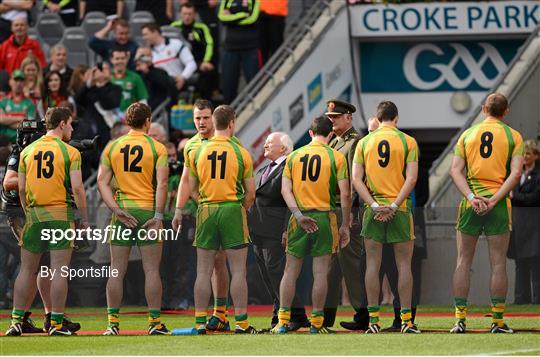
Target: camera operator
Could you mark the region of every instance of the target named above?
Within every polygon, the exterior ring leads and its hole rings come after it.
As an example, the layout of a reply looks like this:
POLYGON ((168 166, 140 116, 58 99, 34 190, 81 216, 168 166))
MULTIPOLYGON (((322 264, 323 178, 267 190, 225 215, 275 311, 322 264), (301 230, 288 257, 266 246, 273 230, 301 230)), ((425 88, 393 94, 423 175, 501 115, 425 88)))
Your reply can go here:
MULTIPOLYGON (((21 250, 21 267, 15 283, 11 324, 5 335, 18 336, 22 334, 22 324, 29 300, 33 295, 37 272, 41 256, 45 252, 50 251, 51 269, 57 272, 70 264, 73 242, 64 238, 58 241, 43 240, 45 230, 60 229, 65 232, 75 228, 72 207, 74 202, 81 215, 80 229, 88 228, 87 217, 86 196, 80 170, 80 154, 75 148, 63 143, 70 140, 73 129, 71 112, 66 108, 50 108, 45 115, 46 135, 24 149, 21 153, 18 175, 19 195, 22 207, 25 211, 27 221, 23 229, 20 240, 21 250)), ((72 331, 64 323, 64 310, 67 293, 67 277, 57 274, 51 278, 50 296, 52 308, 51 317, 51 325, 48 330, 48 335, 73 335, 72 331)))
MULTIPOLYGON (((20 127, 17 131, 17 140, 8 159, 2 186, 1 199, 2 211, 6 214, 9 225, 16 240, 6 237, 0 241, 3 247, 7 247, 16 258, 20 261, 20 249, 17 243, 21 238, 22 231, 25 223, 24 211, 21 207, 18 191, 18 172, 20 155, 24 148, 45 134, 45 127, 43 121, 27 120, 22 122, 20 127)), ((29 294, 22 326, 22 333, 37 333, 42 332, 50 327, 51 313, 52 312, 50 298, 50 279, 38 276, 37 281, 37 287, 41 295, 45 311, 44 329, 36 328, 30 318, 31 313, 29 311, 35 296, 36 290, 36 285, 30 286, 30 290, 29 294)), ((72 141, 69 143, 82 152, 95 150, 95 139, 94 140, 72 141)), ((65 317, 63 323, 70 331, 76 331, 80 329, 80 324, 70 321, 65 317)), ((49 265, 48 255, 43 255, 39 265, 44 266, 49 265)))

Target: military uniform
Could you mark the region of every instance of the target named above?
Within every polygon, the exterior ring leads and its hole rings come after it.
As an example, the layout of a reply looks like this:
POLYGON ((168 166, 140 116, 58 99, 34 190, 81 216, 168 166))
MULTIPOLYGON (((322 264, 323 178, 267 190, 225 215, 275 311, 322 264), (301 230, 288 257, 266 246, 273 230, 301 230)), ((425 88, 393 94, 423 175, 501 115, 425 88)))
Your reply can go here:
MULTIPOLYGON (((354 319, 357 324, 367 326, 369 317, 367 309, 367 300, 364 281, 365 271, 365 252, 363 246, 363 242, 360 236, 358 227, 354 227, 351 231, 350 242, 344 249, 342 249, 333 257, 329 274, 329 282, 327 298, 325 305, 324 318, 325 326, 333 326, 337 311, 337 306, 339 305, 342 277, 344 278, 349 295, 350 301, 356 312, 354 319)), ((359 133, 352 127, 340 136, 336 136, 330 141, 329 146, 345 155, 350 173, 352 182, 352 165, 356 147, 361 137, 359 133)), ((352 114, 357 110, 352 104, 337 100, 331 100, 327 102, 328 108, 326 115, 352 114)), ((352 190, 353 213, 357 216, 359 204, 357 192, 352 190)), ((339 196, 338 194, 336 200, 339 206, 339 196)), ((339 224, 342 217, 338 214, 339 224)))

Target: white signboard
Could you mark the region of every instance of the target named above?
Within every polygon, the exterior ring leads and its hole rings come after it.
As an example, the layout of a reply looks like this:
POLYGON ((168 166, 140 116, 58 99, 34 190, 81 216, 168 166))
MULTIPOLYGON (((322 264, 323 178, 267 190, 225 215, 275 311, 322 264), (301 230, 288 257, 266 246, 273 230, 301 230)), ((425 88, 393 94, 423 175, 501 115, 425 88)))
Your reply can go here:
POLYGON ((350 7, 352 23, 352 36, 371 38, 375 37, 453 35, 505 34, 520 34, 532 32, 540 23, 540 1, 533 0, 529 1, 508 1, 440 3, 441 2, 392 5, 359 5, 350 7))

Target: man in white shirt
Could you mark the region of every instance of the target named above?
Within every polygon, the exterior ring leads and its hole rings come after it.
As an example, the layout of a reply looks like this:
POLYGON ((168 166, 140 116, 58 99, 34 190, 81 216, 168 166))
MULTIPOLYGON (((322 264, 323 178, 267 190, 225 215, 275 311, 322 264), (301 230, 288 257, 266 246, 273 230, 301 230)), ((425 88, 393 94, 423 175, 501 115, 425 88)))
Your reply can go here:
POLYGON ((176 87, 179 92, 184 88, 186 81, 190 79, 197 69, 197 65, 189 48, 181 41, 177 39, 167 38, 163 37, 159 26, 155 23, 149 23, 142 26, 142 33, 144 41, 152 48, 152 58, 154 66, 165 70, 169 75, 175 79, 176 87))

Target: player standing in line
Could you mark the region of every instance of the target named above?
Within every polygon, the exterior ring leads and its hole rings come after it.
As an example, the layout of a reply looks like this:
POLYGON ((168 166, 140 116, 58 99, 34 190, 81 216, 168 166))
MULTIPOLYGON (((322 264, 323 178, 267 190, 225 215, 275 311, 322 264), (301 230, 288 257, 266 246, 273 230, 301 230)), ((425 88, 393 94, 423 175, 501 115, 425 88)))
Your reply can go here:
POLYGON ((325 116, 315 118, 309 132, 312 139, 311 143, 289 154, 284 169, 282 183, 282 195, 292 213, 287 230, 287 257, 285 270, 280 286, 280 308, 278 314, 279 322, 270 332, 279 334, 287 332, 291 314, 290 308, 296 289, 296 281, 303 265, 304 257, 311 255, 313 259, 312 311, 310 333, 326 334, 335 332, 324 326, 324 304, 326 299, 328 284, 328 275, 330 268, 332 255, 349 243, 349 228, 351 208, 351 198, 347 162, 344 155, 328 146, 332 133, 332 122, 325 116), (336 191, 339 187, 342 213, 342 224, 338 231, 336 212, 336 191))
POLYGON ((136 245, 140 249, 145 277, 145 293, 149 311, 149 335, 170 334, 169 330, 161 323, 160 312, 162 297, 162 284, 159 270, 162 252, 162 246, 158 236, 150 233, 157 232, 162 228, 163 213, 167 197, 168 164, 166 147, 147 135, 152 120, 150 107, 143 103, 134 103, 126 109, 126 122, 131 128, 129 133, 108 144, 103 152, 98 177, 98 187, 104 202, 113 213, 111 225, 120 230, 132 229, 127 241, 116 235, 110 239, 111 259, 111 269, 118 269, 118 275, 109 277, 107 285, 108 326, 103 335, 119 335, 119 314, 123 293, 123 282, 128 263, 128 259, 132 246, 136 245), (111 181, 114 177, 117 193, 112 192, 111 181))
MULTIPOLYGON (((191 195, 191 189, 189 185, 189 174, 190 170, 189 161, 189 156, 192 151, 197 151, 201 144, 207 142, 209 138, 214 137, 214 126, 212 120, 213 105, 209 100, 197 99, 193 106, 193 113, 194 123, 198 133, 190 139, 186 144, 184 148, 184 166, 178 190, 176 210, 172 223, 173 229, 177 230, 181 228, 182 220, 182 212, 191 195)), ((228 319, 227 302, 229 290, 229 274, 227 266, 226 255, 223 250, 219 250, 216 254, 214 262, 214 269, 211 280, 212 284, 212 290, 214 294, 214 309, 212 317, 207 322, 206 329, 213 331, 229 331, 230 327, 228 319)))
POLYGON ((364 238, 366 253, 366 272, 365 281, 369 307, 370 323, 366 333, 379 333, 381 328, 379 322, 379 307, 380 281, 379 276, 383 244, 392 244, 398 270, 398 289, 401 306, 402 333, 419 333, 420 331, 412 321, 411 303, 413 281, 411 267, 411 262, 414 244, 414 229, 412 213, 411 193, 415 186, 418 172, 418 150, 416 140, 397 129, 399 119, 397 106, 389 101, 382 101, 377 108, 377 117, 381 126, 359 141, 357 146, 353 166, 353 185, 366 205, 361 234, 364 238))
MULTIPOLYGON (((11 324, 5 335, 18 336, 22 334, 22 324, 25 313, 24 309, 28 304, 29 294, 35 295, 35 283, 41 256, 45 252, 50 251, 50 267, 54 271, 59 272, 70 263, 73 245, 73 241, 63 237, 58 243, 45 238, 53 230, 60 230, 66 232, 75 228, 73 209, 73 200, 82 217, 78 228, 84 229, 88 227, 86 196, 81 173, 81 157, 79 151, 67 144, 73 131, 71 112, 66 108, 50 108, 45 115, 46 135, 32 143, 22 151, 18 172, 19 195, 22 207, 26 215, 26 223, 23 229, 21 240, 21 267, 14 286, 14 303, 11 324)), ((51 325, 47 331, 49 335, 74 335, 64 324, 64 311, 68 288, 67 278, 59 273, 53 276, 50 289, 50 297, 52 304, 51 325)))
POLYGON ((488 96, 483 106, 482 110, 486 118, 480 123, 466 130, 460 137, 455 148, 455 153, 450 174, 457 187, 464 197, 459 208, 456 237, 457 241, 457 262, 453 280, 453 288, 456 322, 450 333, 464 333, 466 329, 467 299, 470 285, 470 271, 479 235, 484 234, 487 238, 491 268, 491 278, 490 283, 492 319, 491 333, 510 333, 514 331, 504 323, 503 316, 507 291, 506 259, 511 228, 511 202, 508 194, 519 182, 523 164, 523 140, 519 133, 504 123, 503 119, 509 112, 507 99, 503 94, 493 93, 488 96))
POLYGON ((231 293, 235 309, 236 333, 257 334, 257 330, 248 323, 247 308, 248 297, 246 275, 247 248, 249 243, 249 235, 247 227, 246 211, 253 204, 255 197, 255 184, 253 176, 252 160, 248 152, 233 138, 236 118, 234 111, 230 106, 223 105, 215 108, 212 117, 216 135, 209 139, 205 145, 201 145, 196 151, 192 150, 189 155, 190 178, 189 179, 192 192, 198 192, 199 204, 197 215, 195 245, 197 249, 197 276, 195 284, 195 323, 200 334, 206 333, 207 307, 211 292, 211 279, 216 254, 221 249, 225 251, 231 272, 231 293))

